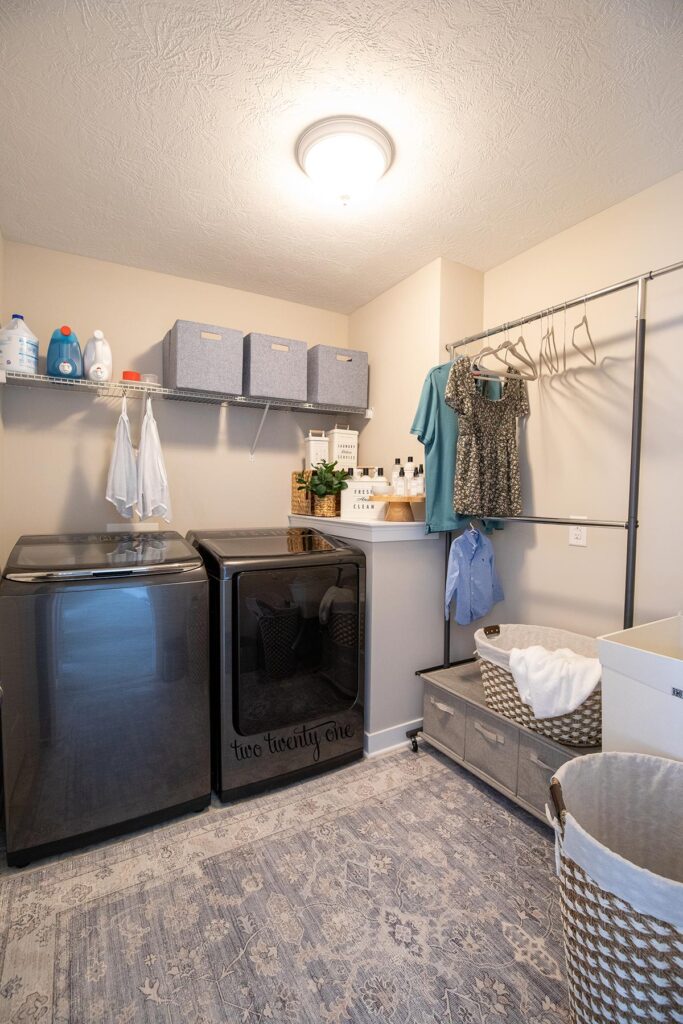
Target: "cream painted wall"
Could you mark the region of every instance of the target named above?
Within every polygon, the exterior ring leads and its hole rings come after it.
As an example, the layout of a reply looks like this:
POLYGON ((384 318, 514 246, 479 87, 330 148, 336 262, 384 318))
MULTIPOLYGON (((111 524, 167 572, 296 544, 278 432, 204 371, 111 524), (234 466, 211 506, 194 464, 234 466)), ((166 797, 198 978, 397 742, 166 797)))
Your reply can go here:
MULTIPOLYGON (((621 520, 626 518, 635 318, 635 290, 591 302, 586 310, 600 361, 595 369, 571 350, 571 330, 584 310, 567 313, 568 372, 530 384, 531 417, 521 430, 525 512, 541 515, 575 515, 621 520)), ((683 258, 683 174, 679 174, 546 241, 485 275, 484 323, 493 325, 683 258)), ((683 391, 683 273, 676 273, 649 284, 647 347, 636 612, 636 623, 667 615, 683 609, 683 551, 678 532, 683 496, 683 417, 680 410, 683 391)), ((559 625, 594 635, 621 627, 623 609, 625 532, 589 529, 587 548, 568 547, 567 527, 516 525, 493 537, 507 600, 496 608, 488 621, 524 621, 559 625)), ((471 631, 454 627, 454 656, 471 652, 471 631)), ((524 332, 533 354, 539 351, 540 326, 534 323, 524 332)), ((564 315, 553 323, 560 347, 564 337, 564 315)))
POLYGON ((440 309, 439 313, 440 323, 439 331, 440 351, 436 363, 444 362, 448 357, 446 344, 482 330, 482 320, 484 289, 484 273, 442 258, 441 266, 440 309))
POLYGON ((416 410, 425 376, 429 369, 446 358, 444 346, 447 340, 480 329, 483 294, 483 273, 445 259, 437 259, 353 313, 350 318, 349 337, 351 346, 369 351, 371 364, 369 401, 375 416, 363 432, 362 461, 389 469, 398 455, 404 462, 407 455, 413 455, 417 462, 423 461, 423 446, 409 433, 416 410))
MULTIPOLYGON (((176 318, 194 319, 307 340, 308 344, 348 344, 347 316, 250 293, 19 244, 6 241, 1 313, 2 323, 17 308, 40 339, 43 359, 52 330, 61 323, 71 323, 83 345, 94 328, 103 329, 113 348, 115 380, 125 367, 162 374, 160 340, 176 318)), ((171 526, 183 533, 193 527, 285 525, 289 510, 290 472, 300 466, 305 429, 333 425, 332 418, 282 412, 269 413, 253 464, 249 452, 261 411, 157 400, 154 407, 170 478, 174 514, 171 526)), ((22 533, 98 529, 119 518, 103 496, 119 407, 118 401, 7 387, 3 391, 4 457, 0 542, 0 559, 4 561, 12 544, 22 533)), ((136 442, 139 429, 141 402, 128 403, 136 442)))
POLYGON ((362 440, 361 462, 390 469, 397 456, 404 463, 408 455, 419 456, 422 448, 409 433, 425 374, 438 357, 441 262, 438 258, 350 315, 349 340, 353 347, 368 351, 370 364, 369 404, 374 410, 373 419, 367 424, 362 440))

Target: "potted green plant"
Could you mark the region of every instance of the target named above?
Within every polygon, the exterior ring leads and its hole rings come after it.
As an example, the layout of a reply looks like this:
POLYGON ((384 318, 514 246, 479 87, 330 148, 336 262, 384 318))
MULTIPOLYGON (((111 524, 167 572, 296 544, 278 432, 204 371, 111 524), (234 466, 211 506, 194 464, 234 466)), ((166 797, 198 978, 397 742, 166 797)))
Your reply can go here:
POLYGON ((330 463, 322 461, 313 467, 311 475, 307 478, 304 474, 299 474, 297 478, 298 490, 303 490, 312 495, 313 501, 313 515, 323 517, 334 517, 337 513, 337 497, 340 492, 348 487, 346 471, 337 469, 337 461, 330 463))

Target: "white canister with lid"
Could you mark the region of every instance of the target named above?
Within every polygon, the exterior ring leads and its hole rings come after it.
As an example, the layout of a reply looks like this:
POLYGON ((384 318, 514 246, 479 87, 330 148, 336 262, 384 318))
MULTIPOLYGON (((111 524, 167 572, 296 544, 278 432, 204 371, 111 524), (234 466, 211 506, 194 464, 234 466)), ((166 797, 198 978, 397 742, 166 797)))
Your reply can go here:
POLYGON ((327 435, 324 430, 319 430, 309 429, 308 434, 304 439, 305 457, 305 469, 311 469, 322 461, 329 462, 329 441, 327 435))
POLYGON ((0 330, 0 369, 20 373, 36 375, 38 371, 38 361, 39 343, 37 338, 26 324, 22 314, 14 313, 12 317, 10 323, 0 330))
POLYGON ((355 467, 359 466, 358 457, 358 443, 359 431, 348 428, 336 426, 328 432, 329 440, 329 461, 334 462, 341 468, 355 467))

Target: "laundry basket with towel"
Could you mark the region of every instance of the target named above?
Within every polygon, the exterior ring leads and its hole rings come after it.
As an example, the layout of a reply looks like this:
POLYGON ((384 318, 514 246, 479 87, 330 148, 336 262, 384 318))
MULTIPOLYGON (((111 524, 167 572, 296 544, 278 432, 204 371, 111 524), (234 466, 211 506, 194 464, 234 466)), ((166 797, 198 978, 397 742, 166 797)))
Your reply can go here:
POLYGON ((555 812, 552 819, 556 834, 556 851, 572 1024, 683 1024, 683 770, 683 762, 637 753, 606 752, 572 759, 556 770, 550 789, 555 812))
POLYGON ((601 740, 601 709, 600 667, 597 657, 597 643, 595 639, 558 628, 516 624, 506 624, 477 630, 474 636, 481 671, 486 703, 491 709, 530 729, 556 741, 571 746, 598 746, 601 740))

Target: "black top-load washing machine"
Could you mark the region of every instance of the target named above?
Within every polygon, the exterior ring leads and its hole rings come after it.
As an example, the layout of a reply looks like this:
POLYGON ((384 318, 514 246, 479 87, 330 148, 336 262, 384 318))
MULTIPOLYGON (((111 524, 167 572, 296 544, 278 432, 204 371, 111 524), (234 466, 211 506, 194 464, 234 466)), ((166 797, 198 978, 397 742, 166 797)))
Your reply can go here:
POLYGON ((212 724, 214 789, 225 801, 341 765, 362 756, 364 727, 363 700, 365 583, 365 557, 362 552, 311 529, 273 529, 192 531, 188 537, 202 555, 210 580, 212 724))
POLYGON ((0 680, 3 692, 1 715, 8 862, 18 864, 208 805, 210 798, 208 621, 208 580, 199 555, 177 532, 23 536, 13 549, 0 584, 0 680))

